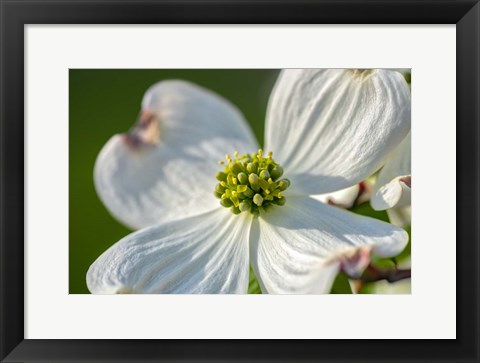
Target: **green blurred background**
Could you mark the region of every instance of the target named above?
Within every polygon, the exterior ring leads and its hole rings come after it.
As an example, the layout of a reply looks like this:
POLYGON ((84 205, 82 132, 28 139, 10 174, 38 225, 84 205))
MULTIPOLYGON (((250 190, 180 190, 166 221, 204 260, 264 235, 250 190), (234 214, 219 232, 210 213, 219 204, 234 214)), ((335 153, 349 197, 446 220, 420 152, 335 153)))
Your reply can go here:
MULTIPOLYGON (((89 267, 100 254, 131 231, 113 219, 98 198, 94 189, 93 176, 94 163, 99 152, 108 139, 115 134, 125 132, 133 125, 140 110, 140 105, 144 92, 153 84, 164 79, 183 79, 199 84, 216 92, 232 102, 241 110, 249 122, 259 141, 263 145, 264 122, 268 98, 279 71, 275 70, 113 70, 96 69, 70 69, 69 75, 69 293, 74 294, 89 293, 85 280, 86 273, 89 267)), ((355 208, 356 212, 387 220, 386 213, 373 212, 366 203, 355 208)), ((345 276, 338 276, 332 292, 345 293, 350 292, 345 276)), ((250 293, 259 293, 258 286, 253 278, 250 288, 250 293)), ((408 257, 409 249, 401 256, 408 257)), ((365 286, 364 292, 369 292, 369 287, 365 286)))

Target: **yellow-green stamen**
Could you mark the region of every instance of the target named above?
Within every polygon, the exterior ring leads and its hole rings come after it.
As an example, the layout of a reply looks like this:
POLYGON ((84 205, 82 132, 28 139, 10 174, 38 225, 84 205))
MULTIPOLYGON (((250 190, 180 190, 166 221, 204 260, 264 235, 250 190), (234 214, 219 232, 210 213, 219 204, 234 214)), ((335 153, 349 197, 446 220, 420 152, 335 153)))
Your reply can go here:
POLYGON ((283 206, 285 203, 285 198, 282 193, 291 185, 289 179, 280 179, 284 172, 282 167, 273 160, 271 151, 265 158, 263 152, 260 148, 256 154, 246 154, 239 156, 236 151, 233 160, 230 155, 226 155, 227 162, 224 170, 217 173, 216 178, 220 183, 215 186, 214 195, 220 199, 220 204, 225 207, 230 209, 234 214, 238 214, 242 212, 249 212, 255 215, 259 215, 260 211, 268 211, 274 206, 283 206))

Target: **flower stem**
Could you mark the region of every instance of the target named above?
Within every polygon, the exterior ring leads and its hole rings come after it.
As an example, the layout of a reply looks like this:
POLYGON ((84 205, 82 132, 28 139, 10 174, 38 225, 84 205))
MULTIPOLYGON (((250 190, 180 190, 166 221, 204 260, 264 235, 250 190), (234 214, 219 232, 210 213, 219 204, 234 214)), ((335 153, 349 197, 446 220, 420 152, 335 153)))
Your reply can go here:
POLYGON ((365 283, 370 282, 374 282, 382 280, 386 280, 391 283, 399 281, 404 279, 411 278, 411 269, 400 269, 396 267, 391 269, 381 269, 372 265, 369 265, 362 276, 358 279, 365 283))

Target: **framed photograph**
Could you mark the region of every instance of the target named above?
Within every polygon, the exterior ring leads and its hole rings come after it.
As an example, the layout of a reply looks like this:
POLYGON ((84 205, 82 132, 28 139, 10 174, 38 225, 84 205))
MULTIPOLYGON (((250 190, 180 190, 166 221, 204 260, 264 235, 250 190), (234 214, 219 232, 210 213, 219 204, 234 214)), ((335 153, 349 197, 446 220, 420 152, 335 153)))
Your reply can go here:
POLYGON ((411 113, 411 69, 274 69, 69 69, 69 220, 69 294, 242 294, 253 293, 284 294, 368 293, 410 293, 411 271, 410 213, 411 157, 410 127, 411 113), (344 108, 346 98, 352 99, 350 109, 344 108), (394 91, 396 98, 383 91, 384 87, 394 91), (130 105, 141 96, 141 106, 130 105), (383 162, 382 171, 371 177, 383 162))
POLYGON ((1 274, 0 359, 5 362, 32 361, 386 361, 479 362, 478 147, 480 6, 477 1, 401 2, 272 2, 62 1, 2 1, 1 84, 1 274))

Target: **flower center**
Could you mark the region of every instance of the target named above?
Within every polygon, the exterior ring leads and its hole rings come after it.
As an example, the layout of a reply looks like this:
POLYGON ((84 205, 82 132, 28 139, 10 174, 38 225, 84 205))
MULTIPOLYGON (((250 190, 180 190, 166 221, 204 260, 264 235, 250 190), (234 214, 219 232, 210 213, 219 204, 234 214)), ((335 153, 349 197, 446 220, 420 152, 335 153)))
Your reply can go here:
POLYGON ((242 212, 249 212, 258 217, 261 210, 266 211, 275 206, 283 206, 285 203, 285 198, 282 194, 290 185, 289 179, 280 179, 283 174, 283 168, 272 159, 272 152, 269 153, 267 157, 264 158, 262 148, 255 154, 245 154, 241 156, 235 151, 233 160, 229 155, 226 155, 226 163, 221 160, 220 164, 225 165, 225 170, 217 173, 216 178, 220 183, 216 185, 214 193, 216 197, 220 199, 220 204, 226 208, 230 208, 234 214, 238 214, 242 212))

